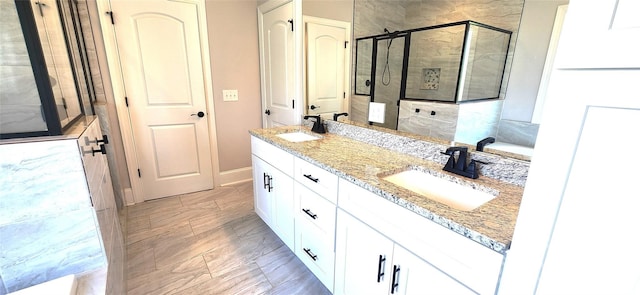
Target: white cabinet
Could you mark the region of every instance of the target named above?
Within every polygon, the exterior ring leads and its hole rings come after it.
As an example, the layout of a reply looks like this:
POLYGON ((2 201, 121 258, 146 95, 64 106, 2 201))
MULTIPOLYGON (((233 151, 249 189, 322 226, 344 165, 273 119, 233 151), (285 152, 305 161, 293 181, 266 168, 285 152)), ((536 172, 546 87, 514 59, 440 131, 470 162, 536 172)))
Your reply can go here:
POLYGON ((334 174, 262 140, 252 136, 253 169, 256 212, 328 289, 337 294, 490 294, 495 292, 504 256, 490 249, 343 179, 334 174))
POLYGON ((339 210, 336 234, 336 269, 335 294, 454 294, 476 294, 474 292, 425 261, 344 211, 339 210))
POLYGON ((334 294, 386 294, 390 291, 389 287, 392 276, 391 271, 393 248, 393 242, 343 211, 339 209, 336 233, 336 253, 335 282, 334 294))
POLYGON ((333 290, 334 274, 334 263, 335 255, 334 248, 337 192, 338 188, 338 177, 331 173, 321 168, 299 158, 294 158, 295 196, 295 228, 296 244, 295 253, 329 290, 333 290))
MULTIPOLYGON (((361 251, 367 251, 364 247, 377 247, 382 242, 372 233, 357 239, 365 239, 361 247, 354 247, 353 236, 364 235, 358 231, 372 231, 394 243, 393 264, 399 264, 396 259, 408 260, 411 262, 400 265, 400 282, 405 281, 398 289, 399 293, 410 292, 415 289, 422 295, 427 290, 433 290, 433 294, 448 293, 461 294, 470 293, 491 294, 495 292, 504 256, 393 203, 340 178, 338 203, 339 209, 336 234, 336 267, 335 288, 336 294, 357 294, 361 284, 356 283, 359 279, 357 275, 360 271, 348 269, 355 267, 353 255, 362 255, 361 251), (395 253, 407 249, 412 255, 400 255, 397 259, 395 253), (418 269, 418 279, 414 281, 412 268, 418 269), (352 219, 356 219, 363 223, 362 226, 354 226, 352 219), (428 270, 429 277, 419 274, 424 270, 428 270), (354 288, 344 284, 355 284, 354 288), (405 258, 414 256, 416 259, 405 258)), ((372 276, 365 273, 372 271, 370 257, 362 265, 370 264, 362 271, 369 281, 372 276)), ((374 254, 374 259, 380 255, 386 255, 390 264, 392 252, 374 254)), ((385 275, 393 271, 392 266, 388 266, 385 275)), ((390 286, 387 292, 391 291, 390 286)))
POLYGON ((280 238, 290 249, 294 250, 294 219, 293 180, 290 175, 293 169, 293 156, 259 139, 252 137, 252 153, 254 188, 254 204, 256 212, 264 221, 280 238))

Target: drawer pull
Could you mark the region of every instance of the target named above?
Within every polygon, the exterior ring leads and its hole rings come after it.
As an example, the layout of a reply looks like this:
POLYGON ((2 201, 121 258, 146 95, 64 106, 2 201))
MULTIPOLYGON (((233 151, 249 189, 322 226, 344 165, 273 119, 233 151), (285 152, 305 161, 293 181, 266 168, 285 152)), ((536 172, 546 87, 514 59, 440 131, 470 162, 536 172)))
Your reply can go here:
POLYGON ((264 189, 267 189, 269 193, 273 189, 271 181, 272 181, 272 177, 265 173, 263 173, 263 177, 264 189))
POLYGON ((311 174, 303 174, 303 176, 312 181, 316 183, 318 183, 319 179, 317 178, 313 178, 311 174))
POLYGON ((310 211, 312 210, 309 209, 303 209, 301 210, 313 219, 317 219, 317 215, 310 211))
POLYGON ((382 280, 384 276, 384 266, 383 264, 385 263, 386 259, 387 258, 382 255, 379 255, 378 272, 377 282, 380 283, 382 280))
POLYGON ((316 255, 312 253, 310 248, 303 248, 303 249, 308 256, 315 261, 317 261, 318 258, 317 255, 316 255))
POLYGON ((391 294, 393 294, 398 291, 400 277, 399 276, 400 270, 400 266, 398 265, 394 265, 393 275, 391 289, 391 294))

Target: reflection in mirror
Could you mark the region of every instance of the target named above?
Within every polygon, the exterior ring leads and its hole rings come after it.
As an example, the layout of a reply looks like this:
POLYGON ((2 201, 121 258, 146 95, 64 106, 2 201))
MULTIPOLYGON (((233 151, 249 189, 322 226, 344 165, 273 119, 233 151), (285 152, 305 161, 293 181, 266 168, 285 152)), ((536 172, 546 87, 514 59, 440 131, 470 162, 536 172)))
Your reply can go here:
POLYGON ((373 47, 374 37, 367 37, 365 38, 361 38, 356 40, 356 56, 355 79, 355 95, 371 95, 370 89, 371 83, 372 58, 373 54, 373 47))
POLYGON ((43 0, 34 2, 24 1, 0 0, 2 33, 3 46, 1 51, 0 78, 0 138, 10 138, 35 136, 60 135, 66 127, 83 115, 94 115, 92 101, 95 101, 95 92, 87 56, 85 34, 92 40, 93 36, 82 31, 89 25, 88 12, 85 1, 67 0, 43 0))
MULTIPOLYGON (((540 82, 558 6, 569 3, 569 0, 497 0, 490 3, 468 0, 455 1, 421 0, 392 1, 382 0, 357 1, 354 4, 354 39, 382 34, 385 27, 392 31, 436 25, 436 24, 463 21, 469 19, 508 30, 513 32, 507 57, 504 78, 500 91, 500 99, 493 104, 469 103, 459 104, 464 110, 441 108, 442 103, 414 101, 402 102, 398 129, 421 135, 437 136, 444 139, 454 135, 460 128, 465 129, 465 133, 484 140, 484 135, 496 137, 497 142, 487 145, 485 151, 494 152, 491 147, 499 148, 500 143, 512 144, 530 149, 534 146, 538 128, 538 121, 532 122, 532 115, 540 82), (471 118, 476 114, 487 111, 494 112, 492 119, 467 123, 458 121, 459 118, 471 118), (412 114, 403 118, 403 109, 412 114), (404 125, 411 125, 406 129, 400 129, 404 125), (430 110, 437 114, 433 117, 430 110)), ((357 90, 351 98, 350 119, 356 122, 367 123, 369 97, 357 90)), ((351 81, 362 81, 360 74, 351 81)), ((467 142, 474 147, 477 142, 467 142)))
POLYGON ((456 23, 446 24, 428 28, 417 29, 411 32, 411 44, 409 48, 409 55, 406 91, 403 99, 423 99, 439 101, 459 102, 483 99, 491 99, 498 98, 505 66, 511 32, 471 21, 456 23))
POLYGON ((392 129, 397 129, 398 116, 399 106, 398 102, 401 89, 403 63, 406 41, 406 35, 400 36, 395 35, 382 38, 377 38, 373 51, 375 55, 374 72, 371 88, 371 102, 382 103, 386 104, 384 123, 372 123, 375 125, 392 129))

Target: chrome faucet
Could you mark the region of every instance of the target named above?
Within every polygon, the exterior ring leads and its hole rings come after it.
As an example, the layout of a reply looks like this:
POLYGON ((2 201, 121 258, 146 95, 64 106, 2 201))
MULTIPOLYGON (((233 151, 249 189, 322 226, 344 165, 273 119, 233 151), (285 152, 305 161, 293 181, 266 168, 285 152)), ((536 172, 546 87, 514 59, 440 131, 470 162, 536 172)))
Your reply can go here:
POLYGON ((323 122, 322 124, 322 119, 320 115, 307 115, 303 117, 306 120, 310 118, 314 118, 315 120, 311 131, 317 133, 326 133, 326 131, 323 122))
POLYGON ((449 155, 449 158, 443 169, 443 170, 459 175, 475 179, 479 178, 477 166, 475 160, 471 160, 467 166, 468 147, 449 147, 443 154, 449 155), (457 151, 459 154, 456 161, 455 154, 457 151))

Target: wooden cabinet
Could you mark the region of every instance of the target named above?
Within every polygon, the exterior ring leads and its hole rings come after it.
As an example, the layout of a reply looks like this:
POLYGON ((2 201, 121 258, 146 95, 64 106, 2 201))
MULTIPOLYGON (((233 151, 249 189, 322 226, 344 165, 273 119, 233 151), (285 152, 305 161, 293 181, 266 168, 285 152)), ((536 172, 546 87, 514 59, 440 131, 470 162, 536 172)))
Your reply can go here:
POLYGON ((335 294, 456 294, 456 295, 476 293, 436 268, 427 262, 342 210, 339 210, 336 234, 336 269, 335 294))
POLYGON ((254 188, 254 204, 256 213, 260 216, 290 249, 294 250, 294 219, 293 180, 290 175, 293 169, 293 156, 259 139, 252 137, 252 153, 254 188))

